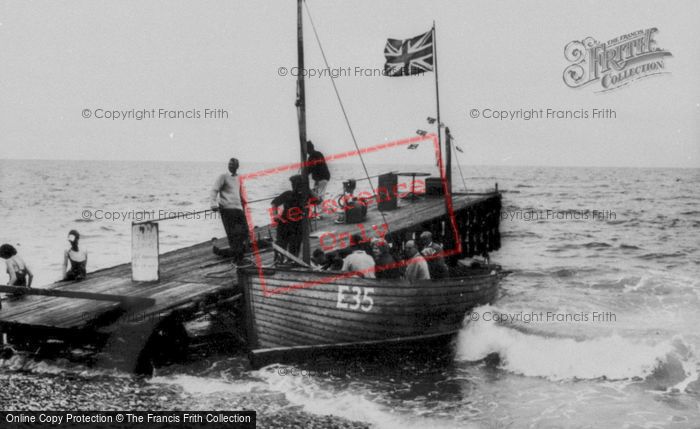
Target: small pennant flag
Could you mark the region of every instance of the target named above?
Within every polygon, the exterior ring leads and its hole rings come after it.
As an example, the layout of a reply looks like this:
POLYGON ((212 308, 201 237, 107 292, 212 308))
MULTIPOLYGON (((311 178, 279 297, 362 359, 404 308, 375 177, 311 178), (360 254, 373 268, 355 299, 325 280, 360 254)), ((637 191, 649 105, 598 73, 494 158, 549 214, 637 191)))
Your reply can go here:
POLYGON ((433 71, 434 52, 433 35, 433 30, 410 39, 401 40, 397 39, 388 39, 385 47, 384 54, 386 59, 385 68, 385 74, 392 77, 403 76, 407 76, 426 72, 433 71))
POLYGON ((462 148, 456 145, 454 145, 455 148, 458 152, 463 153, 463 152, 462 148))
POLYGON ((408 151, 409 150, 413 150, 418 148, 419 146, 420 145, 416 143, 412 143, 407 146, 408 151))

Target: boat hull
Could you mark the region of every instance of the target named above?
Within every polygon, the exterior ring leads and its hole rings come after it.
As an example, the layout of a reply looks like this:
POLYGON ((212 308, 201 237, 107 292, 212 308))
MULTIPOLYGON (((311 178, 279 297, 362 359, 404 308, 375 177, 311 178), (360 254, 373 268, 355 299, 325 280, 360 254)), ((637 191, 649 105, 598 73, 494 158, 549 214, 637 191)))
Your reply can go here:
POLYGON ((274 361, 285 361, 300 355, 315 355, 320 352, 346 349, 396 347, 423 341, 441 341, 449 338, 461 328, 465 314, 476 306, 492 302, 497 296, 499 275, 497 271, 478 270, 471 275, 433 281, 410 282, 403 280, 379 280, 354 277, 344 277, 338 273, 329 282, 330 273, 280 269, 266 271, 262 279, 257 270, 240 270, 238 275, 245 294, 247 317, 247 330, 251 360, 255 366, 274 361))

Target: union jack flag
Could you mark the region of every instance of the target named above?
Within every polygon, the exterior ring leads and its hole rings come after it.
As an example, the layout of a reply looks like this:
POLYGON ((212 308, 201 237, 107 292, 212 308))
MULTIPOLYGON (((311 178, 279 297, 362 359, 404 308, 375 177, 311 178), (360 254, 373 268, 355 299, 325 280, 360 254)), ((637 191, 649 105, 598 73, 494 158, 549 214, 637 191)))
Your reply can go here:
POLYGON ((392 77, 412 75, 432 71, 434 62, 433 35, 433 30, 410 39, 401 40, 397 39, 388 39, 384 52, 386 60, 385 67, 385 74, 392 77))

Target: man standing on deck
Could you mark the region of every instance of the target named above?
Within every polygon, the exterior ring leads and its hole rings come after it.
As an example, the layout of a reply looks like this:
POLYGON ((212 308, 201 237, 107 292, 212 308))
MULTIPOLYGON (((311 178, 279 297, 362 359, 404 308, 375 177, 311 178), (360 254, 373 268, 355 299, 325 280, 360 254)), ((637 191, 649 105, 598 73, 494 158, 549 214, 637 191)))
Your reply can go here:
POLYGON ((216 180, 210 192, 210 206, 212 211, 219 211, 227 237, 230 250, 235 264, 239 264, 242 262, 248 237, 248 228, 246 218, 243 210, 245 203, 241 193, 240 177, 236 174, 239 167, 239 161, 235 158, 231 158, 228 165, 229 174, 221 174, 216 180))
POLYGON ((314 197, 321 201, 323 200, 327 185, 331 177, 324 155, 321 152, 317 151, 311 141, 307 141, 308 162, 307 166, 307 170, 314 182, 312 192, 314 197))
POLYGON ((302 175, 297 174, 290 177, 292 189, 284 192, 271 201, 271 207, 270 211, 273 221, 271 225, 277 229, 277 245, 281 247, 296 257, 301 249, 303 234, 302 224, 305 213, 306 200, 304 202, 304 194, 303 190, 304 182, 302 175), (279 215, 279 207, 283 207, 282 213, 279 215))

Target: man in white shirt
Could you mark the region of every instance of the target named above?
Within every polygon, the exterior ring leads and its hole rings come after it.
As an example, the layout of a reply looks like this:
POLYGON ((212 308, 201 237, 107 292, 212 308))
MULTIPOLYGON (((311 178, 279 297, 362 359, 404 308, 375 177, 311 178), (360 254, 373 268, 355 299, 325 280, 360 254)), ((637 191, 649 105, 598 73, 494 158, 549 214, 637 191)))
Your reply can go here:
POLYGON ((405 251, 407 258, 407 263, 406 267, 405 278, 410 281, 425 280, 431 279, 427 262, 419 252, 416 244, 412 239, 405 243, 405 251))
POLYGON ((358 246, 355 246, 353 252, 344 258, 343 263, 342 271, 357 272, 359 277, 376 279, 374 270, 375 266, 375 262, 372 257, 358 246))
POLYGON ((239 166, 239 161, 235 158, 231 158, 229 162, 228 167, 230 174, 221 174, 217 179, 210 192, 210 206, 212 211, 219 211, 226 233, 231 253, 233 258, 233 262, 237 264, 242 261, 244 254, 248 237, 248 228, 246 218, 243 209, 245 202, 243 199, 240 188, 240 179, 237 173, 239 166))

